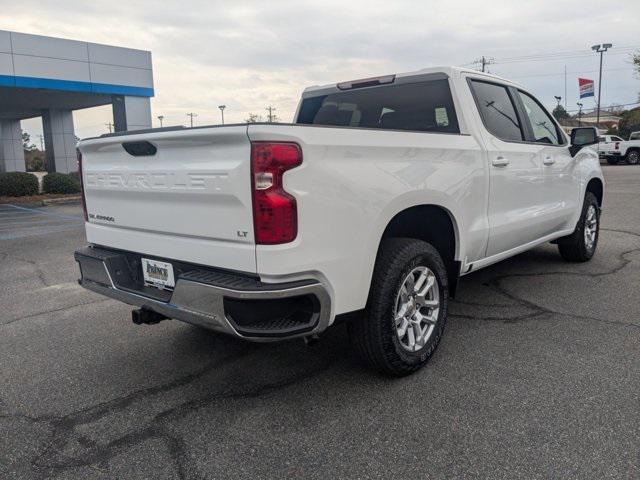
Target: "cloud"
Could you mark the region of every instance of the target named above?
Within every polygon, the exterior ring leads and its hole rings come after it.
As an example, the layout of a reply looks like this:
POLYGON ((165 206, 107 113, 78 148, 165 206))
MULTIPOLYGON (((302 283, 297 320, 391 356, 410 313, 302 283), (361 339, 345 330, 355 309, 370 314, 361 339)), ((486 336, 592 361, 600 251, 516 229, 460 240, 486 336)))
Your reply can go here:
MULTIPOLYGON (((606 41, 619 46, 640 45, 636 30, 640 7, 637 0, 622 1, 610 7, 594 1, 441 1, 280 1, 131 1, 89 2, 74 0, 5 2, 0 12, 0 28, 152 50, 156 93, 153 103, 154 115, 163 114, 169 123, 186 123, 186 111, 199 112, 198 123, 218 122, 217 104, 227 104, 226 121, 242 121, 251 111, 262 115, 267 104, 275 105, 282 120, 291 120, 300 92, 306 86, 394 72, 409 71, 435 65, 463 65, 483 55, 498 59, 531 54, 574 50, 589 53, 590 44, 606 41)), ((491 65, 492 71, 507 77, 517 77, 547 104, 553 104, 553 95, 564 95, 564 65, 570 73, 597 69, 597 57, 590 55, 580 58, 491 65)), ((621 69, 605 73, 604 104, 635 101, 640 85, 624 55, 608 55, 605 69, 621 69)), ((104 109, 92 116, 91 112, 77 114, 78 129, 106 122, 104 109)), ((576 73, 568 77, 569 108, 577 100, 576 73)))

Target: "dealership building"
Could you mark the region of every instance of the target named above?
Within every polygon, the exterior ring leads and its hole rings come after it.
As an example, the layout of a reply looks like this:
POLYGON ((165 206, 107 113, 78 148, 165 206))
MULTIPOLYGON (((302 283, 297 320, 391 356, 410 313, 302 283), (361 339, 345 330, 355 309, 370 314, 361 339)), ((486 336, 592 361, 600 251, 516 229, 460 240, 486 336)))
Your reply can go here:
POLYGON ((72 112, 76 110, 112 104, 114 130, 120 131, 151 128, 150 98, 154 95, 151 53, 147 51, 0 30, 0 172, 13 171, 25 171, 25 161, 22 141, 21 120, 38 117, 42 118, 47 171, 68 172, 77 170, 75 148, 76 139, 72 112))

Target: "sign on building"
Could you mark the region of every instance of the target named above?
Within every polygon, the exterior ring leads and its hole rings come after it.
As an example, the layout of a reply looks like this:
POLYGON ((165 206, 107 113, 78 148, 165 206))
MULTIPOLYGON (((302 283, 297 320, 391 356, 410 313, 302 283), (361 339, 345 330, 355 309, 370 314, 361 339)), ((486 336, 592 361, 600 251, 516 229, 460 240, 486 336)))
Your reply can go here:
POLYGON ((593 97, 594 95, 594 81, 589 79, 579 78, 578 80, 579 84, 580 98, 593 97))

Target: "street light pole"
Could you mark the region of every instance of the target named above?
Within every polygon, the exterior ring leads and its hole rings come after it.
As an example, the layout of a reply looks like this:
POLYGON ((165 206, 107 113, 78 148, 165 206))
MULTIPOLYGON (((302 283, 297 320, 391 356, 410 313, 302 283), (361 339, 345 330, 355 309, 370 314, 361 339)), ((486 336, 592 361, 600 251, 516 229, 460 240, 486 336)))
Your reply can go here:
POLYGON ((606 43, 601 45, 600 44, 592 46, 591 49, 597 53, 600 53, 599 79, 598 88, 597 116, 596 128, 598 128, 600 116, 601 98, 602 71, 603 65, 603 54, 614 45, 606 43))
POLYGON ((581 117, 583 104, 581 102, 577 102, 577 106, 579 106, 578 117, 578 125, 580 128, 581 124, 581 117))
POLYGON ((226 107, 226 105, 219 105, 218 107, 220 110, 221 111, 221 115, 222 125, 224 125, 224 111, 226 107))
POLYGON ((161 115, 157 116, 157 117, 160 123, 160 127, 162 128, 163 126, 163 122, 164 116, 162 115, 161 115))

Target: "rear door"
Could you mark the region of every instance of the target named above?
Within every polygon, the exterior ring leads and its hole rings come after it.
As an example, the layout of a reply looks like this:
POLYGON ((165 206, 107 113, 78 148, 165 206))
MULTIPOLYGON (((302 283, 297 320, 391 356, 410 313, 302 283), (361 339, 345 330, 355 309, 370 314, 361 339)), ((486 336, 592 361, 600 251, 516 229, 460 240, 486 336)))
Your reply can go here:
POLYGON ((526 140, 537 147, 542 166, 544 182, 538 200, 540 220, 543 226, 542 237, 568 228, 578 207, 577 205, 580 188, 579 179, 575 178, 575 162, 569 151, 566 137, 552 117, 534 97, 525 91, 517 90, 517 98, 525 131, 526 140))
POLYGON ((541 211, 540 198, 543 186, 543 177, 539 146, 526 143, 524 128, 516 106, 513 89, 502 84, 476 79, 469 79, 470 85, 486 131, 483 132, 489 162, 490 180, 488 214, 490 232, 486 256, 499 254, 540 238, 545 229, 540 216, 541 211))

